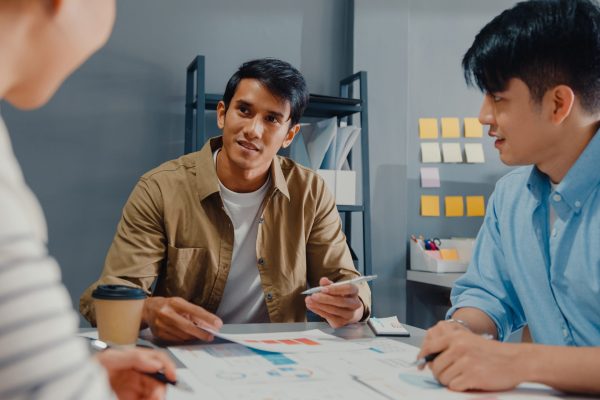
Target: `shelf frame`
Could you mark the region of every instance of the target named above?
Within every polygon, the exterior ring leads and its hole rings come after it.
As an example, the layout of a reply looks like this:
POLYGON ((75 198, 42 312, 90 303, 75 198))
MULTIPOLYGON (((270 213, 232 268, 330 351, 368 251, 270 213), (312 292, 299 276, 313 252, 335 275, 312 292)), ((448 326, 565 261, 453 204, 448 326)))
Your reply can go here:
MULTIPOLYGON (((368 275, 372 274, 371 222, 370 203, 369 137, 368 126, 368 112, 367 75, 366 71, 360 71, 340 80, 340 98, 326 97, 312 95, 303 118, 326 118, 337 117, 339 121, 345 120, 349 125, 357 114, 360 116, 361 136, 361 148, 360 161, 361 165, 362 205, 338 205, 337 209, 344 217, 344 229, 350 249, 352 230, 352 214, 357 212, 362 214, 363 251, 363 274, 368 275), (354 87, 358 82, 359 98, 353 98, 354 87)), ((206 93, 205 88, 205 57, 198 54, 186 68, 185 128, 184 154, 199 150, 206 141, 206 110, 216 110, 218 102, 222 99, 222 94, 206 93)), ((348 156, 348 162, 352 170, 353 156, 353 149, 348 156)))

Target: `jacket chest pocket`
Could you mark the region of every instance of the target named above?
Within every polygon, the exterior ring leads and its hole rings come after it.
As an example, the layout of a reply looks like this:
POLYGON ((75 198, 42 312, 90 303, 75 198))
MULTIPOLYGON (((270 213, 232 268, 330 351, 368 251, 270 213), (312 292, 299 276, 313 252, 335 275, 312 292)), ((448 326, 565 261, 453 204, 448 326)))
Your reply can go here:
POLYGON ((165 282, 166 295, 171 296, 179 296, 189 301, 193 298, 205 296, 198 296, 204 288, 208 271, 205 261, 207 248, 177 248, 169 245, 167 251, 167 268, 165 282))

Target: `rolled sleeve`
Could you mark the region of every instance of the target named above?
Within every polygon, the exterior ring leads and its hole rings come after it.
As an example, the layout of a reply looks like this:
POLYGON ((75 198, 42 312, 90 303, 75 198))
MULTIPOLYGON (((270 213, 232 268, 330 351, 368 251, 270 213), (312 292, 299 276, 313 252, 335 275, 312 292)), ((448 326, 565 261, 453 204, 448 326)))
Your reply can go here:
POLYGON ((165 256, 166 248, 166 240, 163 226, 162 205, 158 188, 152 189, 152 183, 142 179, 135 187, 126 204, 114 238, 106 258, 101 277, 84 292, 80 299, 80 312, 91 324, 95 326, 95 316, 91 294, 96 287, 101 284, 117 284, 142 288, 150 295, 151 287, 158 275, 165 256))
POLYGON ((451 293, 452 306, 445 317, 450 318, 458 309, 467 307, 480 309, 492 319, 497 328, 498 340, 505 341, 511 333, 524 325, 524 314, 516 293, 509 277, 506 272, 502 245, 495 205, 495 194, 490 197, 484 222, 477 237, 472 259, 467 271, 455 284, 451 293))
MULTIPOLYGON (((319 178, 320 200, 315 203, 317 208, 314 223, 310 232, 306 248, 307 254, 308 278, 310 286, 318 286, 320 277, 326 277, 334 282, 348 280, 361 275, 355 268, 342 228, 340 217, 333 196, 327 189, 323 181, 319 178)), ((370 316, 371 293, 368 285, 362 283, 359 287, 359 297, 363 304, 365 309, 362 320, 366 319, 370 316)))

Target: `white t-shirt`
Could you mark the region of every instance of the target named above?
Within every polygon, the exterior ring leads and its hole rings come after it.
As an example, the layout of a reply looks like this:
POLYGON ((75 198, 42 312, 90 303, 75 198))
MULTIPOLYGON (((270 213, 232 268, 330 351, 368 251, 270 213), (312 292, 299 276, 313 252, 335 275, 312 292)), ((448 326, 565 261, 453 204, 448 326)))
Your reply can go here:
MULTIPOLYGON (((270 321, 265 301, 257 264, 256 242, 257 238, 261 205, 270 185, 270 175, 264 185, 256 191, 249 193, 239 193, 229 190, 219 181, 220 190, 225 209, 230 218, 234 228, 234 242, 232 258, 230 269, 221 302, 216 313, 225 323, 258 323, 270 321)), ((215 166, 219 149, 214 154, 215 166)))
POLYGON ((21 171, 12 151, 10 140, 2 119, 0 119, 0 361, 0 399, 105 399, 111 397, 110 390, 104 369, 90 358, 85 340, 75 336, 78 324, 77 314, 73 311, 68 293, 62 284, 60 270, 56 262, 47 254, 45 221, 39 204, 25 183, 21 171))

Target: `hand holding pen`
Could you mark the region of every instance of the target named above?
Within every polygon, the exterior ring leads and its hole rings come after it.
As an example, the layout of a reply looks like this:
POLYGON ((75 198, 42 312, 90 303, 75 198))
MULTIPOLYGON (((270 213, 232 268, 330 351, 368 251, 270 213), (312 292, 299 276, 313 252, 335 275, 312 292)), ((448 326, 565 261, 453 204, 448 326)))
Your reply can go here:
POLYGON ((478 335, 455 323, 444 321, 428 330, 420 352, 415 363, 421 369, 427 365, 440 383, 452 390, 461 391, 474 389, 481 390, 510 390, 523 381, 524 373, 521 369, 523 364, 521 360, 522 352, 518 345, 490 340, 488 335, 478 335))
POLYGON ((335 283, 325 277, 321 278, 318 287, 312 288, 302 293, 308 295, 305 299, 306 308, 324 318, 334 328, 338 328, 342 326, 360 321, 364 314, 364 305, 359 296, 358 284, 375 279, 375 275, 366 277, 360 277, 335 283))
POLYGON ((165 385, 169 384, 185 391, 192 391, 191 387, 176 379, 175 365, 166 353, 158 350, 138 347, 122 347, 112 348, 106 343, 100 340, 89 338, 91 348, 96 352, 95 357, 107 371, 112 390, 121 398, 132 398, 163 399, 165 391, 165 385))

